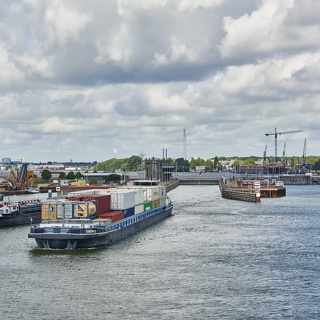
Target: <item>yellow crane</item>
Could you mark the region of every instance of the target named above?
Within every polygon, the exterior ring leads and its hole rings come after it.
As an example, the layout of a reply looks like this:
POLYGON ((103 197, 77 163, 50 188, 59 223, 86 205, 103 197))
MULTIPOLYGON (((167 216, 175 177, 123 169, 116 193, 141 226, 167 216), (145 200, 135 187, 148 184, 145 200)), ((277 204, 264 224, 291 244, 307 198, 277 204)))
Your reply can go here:
POLYGON ((275 136, 275 161, 276 163, 278 161, 277 148, 278 150, 277 145, 277 141, 278 135, 285 134, 294 133, 303 132, 303 130, 288 131, 282 132, 278 132, 277 129, 276 127, 274 133, 267 133, 265 134, 266 136, 273 135, 275 136))

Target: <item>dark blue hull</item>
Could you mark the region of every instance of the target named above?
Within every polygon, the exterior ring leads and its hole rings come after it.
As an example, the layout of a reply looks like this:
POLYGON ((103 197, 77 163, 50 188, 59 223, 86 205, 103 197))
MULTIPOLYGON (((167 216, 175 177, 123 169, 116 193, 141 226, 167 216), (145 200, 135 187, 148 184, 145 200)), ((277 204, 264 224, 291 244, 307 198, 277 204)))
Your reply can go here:
POLYGON ((25 206, 22 206, 20 210, 15 213, 13 213, 9 215, 3 215, 0 219, 0 227, 7 227, 12 226, 25 225, 33 223, 37 223, 41 221, 41 205, 40 203, 38 204, 29 204, 25 206))

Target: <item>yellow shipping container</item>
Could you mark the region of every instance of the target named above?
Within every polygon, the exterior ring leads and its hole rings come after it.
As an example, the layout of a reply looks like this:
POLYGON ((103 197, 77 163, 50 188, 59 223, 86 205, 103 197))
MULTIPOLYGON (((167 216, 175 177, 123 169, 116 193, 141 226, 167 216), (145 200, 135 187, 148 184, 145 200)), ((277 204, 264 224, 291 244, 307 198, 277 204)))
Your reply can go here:
POLYGON ((41 208, 41 220, 53 220, 57 219, 57 202, 45 202, 47 203, 42 203, 41 208))
POLYGON ((74 181, 70 183, 70 185, 75 186, 86 186, 86 182, 84 181, 74 181))
POLYGON ((152 201, 152 209, 160 206, 160 200, 161 199, 152 201))
POLYGON ((74 218, 89 217, 94 216, 96 212, 96 207, 95 203, 91 202, 82 202, 74 203, 73 206, 73 210, 74 218))

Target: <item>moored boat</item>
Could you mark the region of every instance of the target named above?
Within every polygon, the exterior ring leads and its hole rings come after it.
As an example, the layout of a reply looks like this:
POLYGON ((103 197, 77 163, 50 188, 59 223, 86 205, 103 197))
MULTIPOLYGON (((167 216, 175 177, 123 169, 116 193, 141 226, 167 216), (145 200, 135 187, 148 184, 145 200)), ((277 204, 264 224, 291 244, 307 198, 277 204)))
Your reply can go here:
POLYGON ((116 188, 105 191, 97 190, 88 190, 81 192, 70 194, 65 201, 52 201, 42 204, 42 220, 40 224, 31 226, 28 238, 34 238, 39 248, 48 249, 84 249, 102 247, 111 245, 151 225, 172 215, 173 205, 170 199, 166 195, 164 186, 145 186, 135 186, 123 188, 116 188))
POLYGON ((31 200, 27 201, 0 201, 0 227, 7 227, 11 226, 24 225, 32 223, 37 223, 41 221, 41 202, 38 200, 31 200))

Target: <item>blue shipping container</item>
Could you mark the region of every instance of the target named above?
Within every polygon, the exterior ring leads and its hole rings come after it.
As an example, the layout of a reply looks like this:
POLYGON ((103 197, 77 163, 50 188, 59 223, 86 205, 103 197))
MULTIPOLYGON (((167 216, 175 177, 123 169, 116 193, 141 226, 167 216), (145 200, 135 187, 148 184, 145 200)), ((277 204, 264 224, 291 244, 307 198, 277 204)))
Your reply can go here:
POLYGON ((125 210, 116 210, 118 211, 122 211, 124 214, 124 218, 126 218, 134 215, 134 207, 130 208, 129 208, 125 210))

